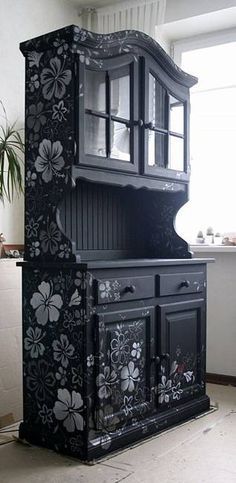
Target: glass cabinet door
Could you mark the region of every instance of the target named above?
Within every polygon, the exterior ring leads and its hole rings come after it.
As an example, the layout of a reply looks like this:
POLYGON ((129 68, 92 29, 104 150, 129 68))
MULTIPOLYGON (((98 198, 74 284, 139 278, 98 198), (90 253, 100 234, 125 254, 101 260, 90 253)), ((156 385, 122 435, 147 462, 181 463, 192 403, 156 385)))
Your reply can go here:
POLYGON ((144 121, 145 151, 144 155, 145 161, 144 173, 150 175, 167 177, 185 179, 187 172, 186 150, 187 148, 186 144, 187 136, 186 129, 187 101, 173 96, 171 93, 159 79, 157 75, 146 65, 145 72, 145 94, 144 121))
POLYGON ((80 97, 79 148, 79 162, 83 164, 126 171, 138 172, 138 159, 137 155, 138 149, 138 85, 137 80, 138 76, 136 64, 131 56, 125 56, 121 59, 116 60, 114 59, 104 61, 100 70, 89 65, 80 64, 80 78, 84 87, 83 93, 80 97))

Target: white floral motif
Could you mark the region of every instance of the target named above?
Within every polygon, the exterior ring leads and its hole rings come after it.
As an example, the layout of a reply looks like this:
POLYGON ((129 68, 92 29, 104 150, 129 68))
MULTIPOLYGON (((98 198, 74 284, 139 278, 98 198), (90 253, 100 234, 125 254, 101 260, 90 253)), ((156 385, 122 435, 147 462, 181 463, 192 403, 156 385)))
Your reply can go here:
POLYGON ((33 52, 28 52, 28 54, 29 66, 32 67, 34 66, 39 67, 40 60, 43 55, 43 53, 35 52, 37 51, 31 51, 33 52))
POLYGON ((177 385, 172 387, 173 400, 174 399, 175 399, 179 400, 183 391, 184 390, 180 389, 181 384, 180 381, 177 385))
POLYGON ((45 253, 49 252, 53 255, 57 252, 58 248, 58 242, 59 242, 61 238, 61 234, 57 227, 56 223, 52 221, 52 222, 47 224, 46 228, 40 232, 39 238, 41 242, 43 252, 45 253))
POLYGON ((44 68, 41 75, 41 82, 43 86, 42 92, 45 99, 50 100, 55 96, 55 98, 62 99, 66 92, 66 87, 70 82, 72 77, 71 70, 68 69, 64 70, 64 65, 61 65, 61 59, 55 57, 50 60, 50 68, 44 68))
POLYGON ((109 298, 111 295, 111 288, 109 280, 104 282, 100 283, 99 286, 100 295, 102 299, 109 298))
POLYGON ((58 372, 55 373, 55 376, 58 381, 60 381, 60 383, 63 387, 65 385, 67 380, 66 371, 63 367, 59 367, 58 372))
POLYGON ((172 382, 170 378, 168 381, 165 375, 162 375, 161 380, 162 382, 158 384, 158 393, 159 395, 158 399, 159 403, 164 403, 162 402, 168 403, 170 398, 170 394, 172 386, 172 382))
POLYGON ((39 416, 41 417, 43 425, 44 424, 49 424, 53 422, 52 415, 53 417, 52 410, 53 409, 49 409, 46 405, 47 404, 43 404, 41 410, 39 412, 39 416))
POLYGON ((66 120, 65 114, 69 111, 68 110, 64 105, 64 101, 60 100, 58 104, 53 105, 53 110, 52 119, 55 119, 59 121, 60 123, 62 120, 66 120))
POLYGON ((131 352, 131 356, 138 359, 140 358, 142 349, 141 348, 140 343, 136 342, 133 343, 133 348, 131 352))
POLYGON ((124 334, 117 331, 116 333, 117 337, 117 338, 112 339, 111 344, 110 342, 111 352, 111 359, 114 364, 124 364, 127 360, 130 350, 130 348, 128 344, 128 339, 126 339, 124 334))
POLYGON ((186 382, 190 382, 192 380, 193 376, 193 371, 186 371, 188 372, 184 372, 183 374, 186 380, 186 382))
POLYGON ((134 367, 134 362, 130 361, 128 365, 128 366, 123 367, 121 371, 121 380, 122 378, 121 385, 121 389, 124 391, 128 390, 129 392, 133 392, 134 390, 134 382, 136 382, 140 380, 138 376, 139 376, 139 369, 134 367))
POLYGON ((65 163, 63 157, 61 156, 63 149, 60 141, 56 141, 52 143, 50 139, 43 139, 39 146, 39 155, 36 159, 35 163, 35 167, 37 172, 42 173, 42 179, 46 184, 52 180, 53 174, 58 177, 59 176, 61 177, 65 175, 59 174, 65 163))
POLYGON ((38 358, 40 354, 42 356, 45 350, 45 348, 41 341, 45 335, 45 331, 42 335, 42 330, 38 327, 35 328, 35 331, 32 327, 28 327, 30 328, 26 331, 27 336, 24 340, 24 346, 25 350, 30 351, 30 356, 33 358, 38 358))
POLYGON ((87 367, 92 367, 94 364, 94 356, 95 355, 91 354, 87 356, 87 367))
POLYGON ((101 373, 97 376, 96 383, 99 388, 98 394, 99 398, 103 399, 107 399, 112 393, 112 385, 116 383, 117 375, 114 370, 111 371, 109 366, 105 366, 104 369, 104 373, 101 373))
POLYGON ((61 363, 61 365, 66 369, 69 363, 69 359, 73 356, 75 350, 72 344, 70 344, 67 335, 63 334, 60 335, 60 340, 54 340, 52 344, 53 350, 53 354, 54 360, 61 363))
POLYGON ((76 306, 80 305, 81 301, 81 295, 80 297, 79 293, 77 288, 73 294, 72 293, 71 299, 69 303, 69 307, 74 306, 76 306))
POLYGON ((70 394, 67 389, 58 389, 58 401, 56 401, 54 406, 53 411, 57 420, 63 421, 63 425, 66 429, 70 433, 76 430, 83 431, 84 421, 82 415, 78 413, 83 409, 83 401, 80 394, 74 391, 70 394))
POLYGON ((59 310, 62 307, 63 303, 61 296, 58 294, 53 295, 52 290, 50 283, 43 281, 38 287, 39 292, 35 292, 32 297, 30 301, 31 306, 36 310, 35 314, 37 319, 37 322, 41 325, 45 325, 48 321, 52 322, 54 321, 58 321, 60 313, 59 310))
POLYGON ((129 416, 127 415, 132 414, 133 407, 132 404, 133 400, 133 396, 127 397, 129 396, 124 396, 123 405, 121 407, 125 414, 125 416, 129 416))
POLYGON ((40 244, 37 240, 36 242, 32 242, 32 244, 29 249, 30 251, 30 256, 31 258, 36 257, 40 255, 40 244))
POLYGON ((86 288, 86 284, 85 275, 83 272, 79 271, 76 272, 76 277, 74 282, 76 286, 82 288, 80 289, 84 289, 86 288))

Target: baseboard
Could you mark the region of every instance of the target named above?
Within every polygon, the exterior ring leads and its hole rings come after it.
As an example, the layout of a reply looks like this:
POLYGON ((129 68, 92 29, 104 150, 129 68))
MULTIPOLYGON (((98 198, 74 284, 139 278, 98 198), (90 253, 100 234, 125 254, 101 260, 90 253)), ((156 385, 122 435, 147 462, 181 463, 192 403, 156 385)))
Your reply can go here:
POLYGON ((206 373, 206 382, 215 384, 226 385, 236 386, 236 376, 232 376, 221 374, 210 373, 206 373))

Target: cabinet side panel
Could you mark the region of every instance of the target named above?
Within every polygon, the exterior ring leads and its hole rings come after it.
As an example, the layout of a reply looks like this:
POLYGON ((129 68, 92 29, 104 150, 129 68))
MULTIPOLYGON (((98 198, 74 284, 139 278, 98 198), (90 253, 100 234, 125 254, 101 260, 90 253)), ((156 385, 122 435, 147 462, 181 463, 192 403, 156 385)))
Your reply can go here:
POLYGON ((24 373, 23 377, 24 387, 24 420, 20 429, 20 436, 32 443, 48 447, 58 451, 84 458, 85 438, 84 378, 84 350, 83 346, 85 289, 84 284, 84 273, 74 270, 51 269, 47 270, 27 268, 23 268, 23 357, 24 373))
POLYGON ((74 60, 73 55, 68 50, 68 45, 59 37, 54 49, 41 52, 29 52, 26 57, 25 124, 25 141, 26 145, 25 154, 26 177, 25 182, 25 260, 75 260, 71 242, 63 233, 57 223, 57 206, 64 192, 71 187, 71 169, 74 159, 74 101, 75 91, 74 60))

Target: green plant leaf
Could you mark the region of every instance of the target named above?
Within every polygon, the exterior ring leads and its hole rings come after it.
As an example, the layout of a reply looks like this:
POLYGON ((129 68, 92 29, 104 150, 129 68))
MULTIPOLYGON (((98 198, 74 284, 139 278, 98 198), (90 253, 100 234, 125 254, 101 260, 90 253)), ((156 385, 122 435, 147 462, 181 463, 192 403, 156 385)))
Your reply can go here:
POLYGON ((23 179, 21 169, 21 165, 24 163, 20 155, 25 153, 25 147, 19 131, 15 127, 16 123, 9 124, 3 103, 0 101, 4 113, 5 125, 0 125, 1 134, 0 139, 0 199, 4 202, 5 197, 10 202, 11 202, 15 193, 18 195, 23 192, 23 179))

